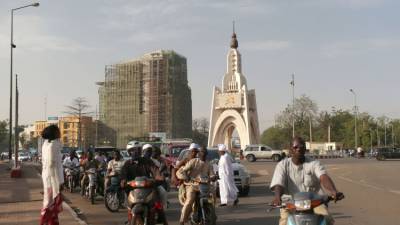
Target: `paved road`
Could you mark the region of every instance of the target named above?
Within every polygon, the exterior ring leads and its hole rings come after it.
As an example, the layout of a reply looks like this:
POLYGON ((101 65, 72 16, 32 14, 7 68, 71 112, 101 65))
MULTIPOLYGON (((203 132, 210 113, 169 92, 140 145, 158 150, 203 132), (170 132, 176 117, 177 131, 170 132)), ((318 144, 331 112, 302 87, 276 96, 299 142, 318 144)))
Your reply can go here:
MULTIPOLYGON (((330 205, 330 210, 336 221, 336 225, 388 225, 399 224, 400 216, 400 211, 398 205, 400 201, 400 181, 398 173, 400 170, 400 161, 386 161, 382 162, 374 160, 362 159, 331 159, 329 160, 321 160, 327 167, 339 190, 345 193, 346 197, 343 201, 330 205)), ((243 162, 252 174, 252 188, 248 197, 241 198, 238 206, 234 207, 217 208, 218 222, 219 225, 245 225, 268 224, 277 224, 278 218, 278 212, 274 211, 269 213, 266 212, 268 202, 272 201, 272 194, 267 187, 271 179, 274 168, 276 164, 270 161, 259 161, 252 163, 243 162)), ((97 201, 95 205, 91 205, 77 194, 66 194, 70 201, 71 206, 79 208, 83 213, 82 218, 89 224, 99 225, 103 224, 112 225, 110 224, 120 225, 125 223, 127 213, 124 211, 117 213, 111 213, 106 210, 101 200, 97 201)), ((171 205, 167 212, 170 224, 178 224, 180 209, 176 199, 176 191, 169 194, 171 205)))

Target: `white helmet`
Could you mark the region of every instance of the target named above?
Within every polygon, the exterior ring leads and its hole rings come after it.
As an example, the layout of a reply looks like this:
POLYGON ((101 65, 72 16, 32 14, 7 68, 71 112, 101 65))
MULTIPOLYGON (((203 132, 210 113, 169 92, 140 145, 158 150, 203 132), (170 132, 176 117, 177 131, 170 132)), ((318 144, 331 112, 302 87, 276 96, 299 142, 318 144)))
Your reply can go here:
POLYGON ((142 150, 145 150, 149 148, 153 148, 154 147, 150 144, 145 144, 144 146, 143 144, 142 150))
POLYGON ((136 148, 135 147, 137 148, 142 146, 141 145, 139 141, 132 141, 128 142, 128 143, 126 147, 127 151, 128 150, 132 148, 136 148))
POLYGON ((189 148, 189 150, 195 149, 199 150, 200 146, 198 144, 194 143, 192 143, 189 148))

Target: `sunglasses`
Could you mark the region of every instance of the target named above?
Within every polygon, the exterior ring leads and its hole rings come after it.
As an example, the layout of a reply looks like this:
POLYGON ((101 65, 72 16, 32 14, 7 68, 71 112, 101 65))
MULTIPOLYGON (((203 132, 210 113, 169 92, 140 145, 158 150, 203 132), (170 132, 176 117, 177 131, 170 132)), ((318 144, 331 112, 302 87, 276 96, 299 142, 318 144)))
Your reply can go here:
POLYGON ((301 149, 303 147, 300 145, 296 145, 292 146, 292 149, 301 149))

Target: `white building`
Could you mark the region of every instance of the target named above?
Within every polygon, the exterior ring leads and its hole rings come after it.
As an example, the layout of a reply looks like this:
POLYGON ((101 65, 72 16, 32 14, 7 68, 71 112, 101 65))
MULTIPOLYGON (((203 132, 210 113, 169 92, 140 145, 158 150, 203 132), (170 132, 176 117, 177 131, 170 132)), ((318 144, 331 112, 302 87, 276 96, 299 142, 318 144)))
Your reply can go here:
POLYGON ((341 143, 337 142, 306 142, 306 149, 310 151, 312 153, 316 151, 320 152, 318 153, 321 154, 326 154, 330 151, 334 151, 341 150, 343 146, 341 143))

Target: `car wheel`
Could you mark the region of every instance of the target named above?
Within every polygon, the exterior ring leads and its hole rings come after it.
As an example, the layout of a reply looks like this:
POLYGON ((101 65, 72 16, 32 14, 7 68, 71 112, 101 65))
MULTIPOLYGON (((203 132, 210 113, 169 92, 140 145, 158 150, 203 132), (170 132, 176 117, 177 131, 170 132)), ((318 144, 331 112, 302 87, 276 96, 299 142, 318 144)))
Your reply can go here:
POLYGON ((251 155, 247 155, 246 158, 247 161, 252 162, 256 161, 256 159, 254 155, 250 154, 251 155))
POLYGON ((276 154, 272 156, 272 160, 275 162, 278 162, 279 161, 281 157, 278 155, 276 154))
POLYGON ((247 186, 245 187, 239 192, 240 196, 248 196, 249 195, 250 187, 251 186, 247 186))

